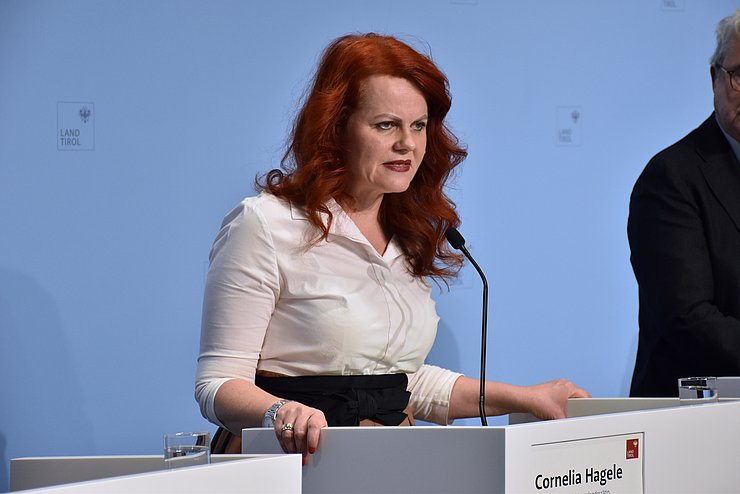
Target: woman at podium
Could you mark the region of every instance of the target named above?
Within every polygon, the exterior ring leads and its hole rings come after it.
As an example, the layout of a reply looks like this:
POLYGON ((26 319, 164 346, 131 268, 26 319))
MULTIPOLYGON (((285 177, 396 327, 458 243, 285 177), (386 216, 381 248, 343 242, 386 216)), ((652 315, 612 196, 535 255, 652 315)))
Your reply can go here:
MULTIPOLYGON (((285 452, 308 455, 316 451, 322 427, 340 425, 412 425, 414 417, 439 424, 478 415, 479 381, 424 363, 434 341, 439 318, 430 295, 433 283, 444 284, 457 274, 463 259, 445 241, 445 231, 461 223, 453 203, 443 192, 448 176, 468 154, 444 123, 451 104, 447 79, 430 58, 393 37, 372 34, 340 36, 326 48, 293 126, 282 166, 257 180, 259 194, 242 200, 225 218, 211 250, 205 293, 195 393, 204 417, 220 427, 214 442, 215 452, 239 452, 224 445, 245 427, 272 426, 285 452)), ((491 381, 486 384, 486 415, 525 411, 546 419, 564 417, 567 398, 589 395, 568 381, 557 380, 526 388, 491 381)))

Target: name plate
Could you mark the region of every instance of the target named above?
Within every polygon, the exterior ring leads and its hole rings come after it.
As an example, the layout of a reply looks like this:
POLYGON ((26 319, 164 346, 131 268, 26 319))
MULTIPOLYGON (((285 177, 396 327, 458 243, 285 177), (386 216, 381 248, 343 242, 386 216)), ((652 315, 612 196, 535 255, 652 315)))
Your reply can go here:
POLYGON ((642 432, 635 433, 538 444, 532 444, 532 461, 529 475, 531 479, 529 492, 543 494, 601 494, 644 493, 643 472, 643 458, 644 436, 642 432))

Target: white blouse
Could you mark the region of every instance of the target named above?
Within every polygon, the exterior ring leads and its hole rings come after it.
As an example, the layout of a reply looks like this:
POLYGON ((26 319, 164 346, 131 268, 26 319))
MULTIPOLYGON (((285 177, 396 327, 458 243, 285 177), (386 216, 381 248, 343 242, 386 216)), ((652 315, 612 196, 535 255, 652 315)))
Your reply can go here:
POLYGON ((402 252, 392 239, 381 257, 334 200, 327 204, 334 217, 327 240, 311 244, 316 231, 301 210, 267 192, 244 200, 226 216, 212 247, 203 307, 201 345, 196 378, 196 397, 205 418, 221 426, 214 410, 215 395, 221 385, 230 379, 239 378, 254 382, 256 369, 292 376, 408 373, 409 377, 410 405, 418 419, 444 424, 448 423, 447 413, 452 386, 460 374, 423 363, 435 339, 438 320, 428 281, 413 276, 408 272, 402 252))

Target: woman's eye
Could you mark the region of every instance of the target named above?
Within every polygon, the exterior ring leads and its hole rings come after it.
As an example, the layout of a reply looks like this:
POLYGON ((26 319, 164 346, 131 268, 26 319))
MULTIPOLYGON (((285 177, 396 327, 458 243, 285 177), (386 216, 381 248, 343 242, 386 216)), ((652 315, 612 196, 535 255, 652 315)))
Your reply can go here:
POLYGON ((426 122, 417 122, 412 125, 412 127, 413 129, 419 131, 423 130, 426 126, 426 122))
POLYGON ((389 121, 385 121, 387 122, 381 122, 377 124, 376 123, 376 127, 382 130, 389 130, 393 127, 393 123, 389 121))

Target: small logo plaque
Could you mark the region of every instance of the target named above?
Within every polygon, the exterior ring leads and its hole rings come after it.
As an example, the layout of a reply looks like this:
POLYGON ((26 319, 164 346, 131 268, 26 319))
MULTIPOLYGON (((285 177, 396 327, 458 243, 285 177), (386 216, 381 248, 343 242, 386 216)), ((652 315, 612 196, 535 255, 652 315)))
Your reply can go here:
POLYGON ((60 151, 87 151, 95 149, 95 118, 94 103, 90 102, 57 102, 57 149, 60 151))

